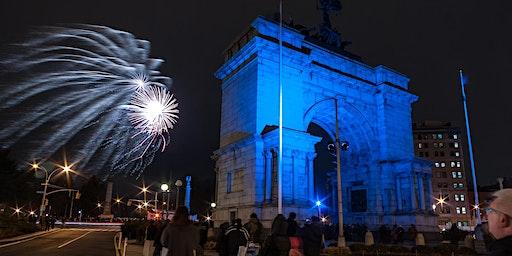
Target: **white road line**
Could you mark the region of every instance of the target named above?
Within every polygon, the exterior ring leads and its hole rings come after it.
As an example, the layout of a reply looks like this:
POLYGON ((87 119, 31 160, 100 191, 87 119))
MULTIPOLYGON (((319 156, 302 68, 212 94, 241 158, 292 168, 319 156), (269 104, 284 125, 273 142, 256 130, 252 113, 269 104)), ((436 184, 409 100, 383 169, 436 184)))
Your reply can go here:
POLYGON ((90 231, 82 235, 67 242, 63 244, 62 244, 56 248, 60 248, 59 249, 75 241, 84 237, 88 234, 93 232, 94 231, 90 231))
POLYGON ((9 246, 18 244, 22 243, 38 238, 52 234, 57 232, 61 230, 58 230, 54 232, 49 232, 45 234, 38 236, 22 240, 6 244, 0 245, 0 248, 7 247, 9 246))

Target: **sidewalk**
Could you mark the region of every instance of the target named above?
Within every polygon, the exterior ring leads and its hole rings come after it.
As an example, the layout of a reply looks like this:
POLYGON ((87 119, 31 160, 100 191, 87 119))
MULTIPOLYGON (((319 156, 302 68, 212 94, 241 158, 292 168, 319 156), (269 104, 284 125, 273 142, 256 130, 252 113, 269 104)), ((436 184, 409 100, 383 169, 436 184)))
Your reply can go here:
POLYGON ((43 235, 59 231, 61 229, 59 228, 54 228, 54 229, 47 231, 40 231, 32 233, 14 237, 3 239, 0 240, 0 244, 4 244, 8 243, 15 242, 23 240, 37 237, 43 235))
POLYGON ((134 243, 130 241, 129 240, 126 249, 126 256, 142 256, 143 254, 143 245, 141 244, 134 243))

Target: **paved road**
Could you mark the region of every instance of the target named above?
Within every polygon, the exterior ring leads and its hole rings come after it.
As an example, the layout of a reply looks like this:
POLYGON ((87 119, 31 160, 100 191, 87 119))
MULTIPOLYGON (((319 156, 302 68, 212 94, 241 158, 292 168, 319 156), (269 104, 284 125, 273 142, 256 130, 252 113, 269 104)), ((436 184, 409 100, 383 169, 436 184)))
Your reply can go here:
POLYGON ((96 228, 95 229, 77 228, 72 228, 68 229, 64 229, 27 241, 0 248, 0 256, 21 256, 25 255, 52 256, 97 256, 107 255, 110 256, 115 255, 113 239, 116 230, 96 228))

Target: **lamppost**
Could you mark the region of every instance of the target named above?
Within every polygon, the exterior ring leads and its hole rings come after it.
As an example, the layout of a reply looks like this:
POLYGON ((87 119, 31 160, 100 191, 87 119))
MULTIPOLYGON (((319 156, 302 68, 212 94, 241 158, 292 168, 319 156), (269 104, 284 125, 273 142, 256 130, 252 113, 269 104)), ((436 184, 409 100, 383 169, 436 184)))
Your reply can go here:
MULTIPOLYGON (((42 200, 40 208, 40 218, 42 219, 44 212, 47 193, 47 189, 50 181, 53 175, 58 171, 59 171, 59 168, 54 169, 51 173, 45 167, 38 164, 39 163, 34 163, 30 166, 36 171, 39 170, 43 170, 45 173, 45 183, 41 184, 44 186, 42 200)), ((64 166, 59 166, 62 172, 68 173, 74 171, 70 168, 73 166, 66 163, 65 164, 64 166)), ((42 225, 42 221, 41 222, 42 225)))
MULTIPOLYGON (((169 185, 165 183, 163 183, 160 188, 161 188, 163 195, 165 194, 163 193, 167 193, 167 201, 165 202, 162 203, 165 204, 166 204, 166 219, 168 219, 169 207, 169 200, 170 196, 169 191, 169 185)), ((162 201, 164 201, 163 199, 162 201)), ((163 210, 163 207, 162 208, 163 210)))
POLYGON ((178 179, 175 183, 175 185, 177 188, 176 204, 176 210, 177 210, 179 203, 179 196, 180 188, 183 184, 181 180, 178 179))
POLYGON ((304 116, 306 116, 311 109, 318 104, 325 101, 332 100, 334 101, 335 115, 335 145, 336 155, 337 177, 337 186, 338 208, 338 223, 339 227, 338 242, 338 248, 346 248, 346 243, 344 235, 343 224, 343 206, 342 202, 341 169, 341 150, 345 151, 348 150, 349 144, 346 142, 340 143, 339 132, 338 107, 338 99, 335 97, 329 97, 322 100, 316 102, 305 112, 304 116))

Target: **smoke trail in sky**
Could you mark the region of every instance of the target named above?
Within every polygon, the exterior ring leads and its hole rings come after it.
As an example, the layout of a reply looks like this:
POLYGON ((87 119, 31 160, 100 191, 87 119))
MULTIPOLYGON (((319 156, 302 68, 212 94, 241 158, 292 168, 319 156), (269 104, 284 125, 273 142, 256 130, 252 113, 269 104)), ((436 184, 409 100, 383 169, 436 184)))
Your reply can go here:
POLYGON ((68 160, 75 163, 74 167, 78 170, 102 176, 119 173, 130 174, 140 174, 147 165, 151 163, 156 152, 165 148, 169 140, 169 129, 172 129, 178 117, 177 103, 168 89, 173 80, 160 74, 158 69, 163 60, 149 58, 150 42, 136 39, 132 34, 102 26, 84 25, 73 25, 69 27, 43 27, 32 33, 24 43, 14 45, 11 54, 0 60, 0 144, 2 148, 9 149, 14 157, 21 161, 46 160, 60 160, 61 152, 65 150, 68 160))

